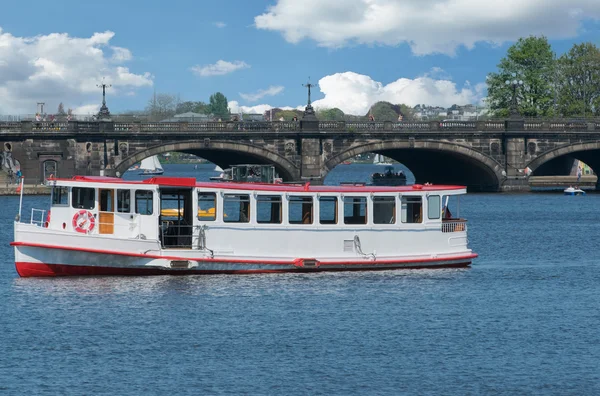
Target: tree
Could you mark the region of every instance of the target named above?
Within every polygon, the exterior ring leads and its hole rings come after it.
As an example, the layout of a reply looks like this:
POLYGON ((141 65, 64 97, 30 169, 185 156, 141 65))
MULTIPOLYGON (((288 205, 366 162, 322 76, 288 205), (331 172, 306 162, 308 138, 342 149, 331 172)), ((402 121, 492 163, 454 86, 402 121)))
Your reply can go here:
POLYGON ((209 103, 209 108, 211 113, 216 117, 220 118, 224 120, 229 118, 229 111, 227 99, 221 92, 217 92, 210 96, 209 103))
POLYGON ((63 103, 61 101, 58 106, 57 115, 66 115, 63 103))
POLYGON ((387 102, 381 101, 374 104, 370 109, 366 116, 372 115, 376 121, 387 121, 396 122, 400 113, 400 106, 387 102))
POLYGON ((148 102, 146 108, 146 112, 151 116, 156 119, 162 119, 171 117, 176 114, 177 102, 177 97, 174 95, 161 93, 157 94, 155 93, 152 98, 148 102))
POLYGON ((555 73, 557 84, 557 101, 558 113, 564 116, 573 116, 600 115, 600 49, 595 45, 591 43, 574 44, 569 52, 561 56, 557 61, 555 73))
POLYGON ((523 86, 517 89, 517 101, 520 114, 527 116, 543 116, 552 115, 555 89, 553 85, 555 71, 554 66, 554 54, 546 36, 539 37, 531 36, 527 38, 522 38, 508 49, 506 57, 502 58, 498 66, 498 73, 489 73, 487 78, 488 92, 488 101, 491 109, 497 116, 504 117, 509 116, 513 92, 513 88, 504 82, 515 79, 523 81, 523 86))
POLYGON ((328 121, 342 121, 345 119, 345 115, 343 111, 338 108, 332 108, 330 109, 322 109, 318 111, 316 115, 319 120, 328 121))
POLYGON ((301 112, 296 110, 284 110, 277 108, 273 110, 273 121, 278 121, 282 118, 286 121, 291 121, 296 116, 299 120, 301 117, 301 112))
POLYGON ((188 101, 182 102, 177 104, 176 109, 176 113, 179 114, 189 112, 204 114, 210 114, 209 105, 203 102, 199 101, 188 101))

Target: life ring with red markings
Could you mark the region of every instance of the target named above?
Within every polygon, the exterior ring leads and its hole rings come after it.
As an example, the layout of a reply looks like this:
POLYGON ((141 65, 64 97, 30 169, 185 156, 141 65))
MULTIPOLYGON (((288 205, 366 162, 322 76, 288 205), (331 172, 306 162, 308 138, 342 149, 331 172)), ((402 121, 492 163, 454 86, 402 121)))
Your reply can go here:
POLYGON ((75 231, 81 233, 87 234, 93 230, 95 226, 95 218, 91 212, 86 210, 81 210, 75 214, 72 221, 72 225, 75 231))

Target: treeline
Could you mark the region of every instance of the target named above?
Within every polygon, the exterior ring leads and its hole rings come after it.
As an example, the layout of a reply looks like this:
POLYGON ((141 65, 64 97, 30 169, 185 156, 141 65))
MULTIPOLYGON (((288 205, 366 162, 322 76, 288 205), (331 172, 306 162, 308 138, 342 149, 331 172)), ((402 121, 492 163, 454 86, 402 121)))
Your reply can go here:
POLYGON ((216 92, 210 96, 208 103, 200 101, 181 101, 178 95, 167 94, 163 93, 156 93, 149 100, 144 112, 144 114, 152 117, 158 120, 169 118, 177 114, 191 112, 208 115, 225 120, 229 119, 229 111, 227 98, 221 92, 216 92))
POLYGON ((506 57, 501 59, 496 73, 490 73, 487 78, 488 92, 487 104, 496 117, 507 117, 510 112, 513 87, 505 81, 522 81, 523 85, 516 88, 516 100, 520 115, 534 117, 580 117, 600 115, 600 49, 592 43, 575 44, 568 52, 559 57, 554 52, 546 37, 531 36, 520 40, 508 49, 506 57))
MULTIPOLYGON (((374 104, 365 115, 357 115, 345 114, 340 108, 320 109, 316 111, 317 118, 322 121, 368 121, 371 115, 375 121, 388 121, 397 122, 400 118, 404 121, 410 121, 414 120, 414 109, 409 106, 402 104, 394 104, 382 101, 374 104)), ((288 121, 296 117, 300 120, 304 111, 298 110, 284 110, 277 108, 272 109, 273 121, 282 119, 288 121)))

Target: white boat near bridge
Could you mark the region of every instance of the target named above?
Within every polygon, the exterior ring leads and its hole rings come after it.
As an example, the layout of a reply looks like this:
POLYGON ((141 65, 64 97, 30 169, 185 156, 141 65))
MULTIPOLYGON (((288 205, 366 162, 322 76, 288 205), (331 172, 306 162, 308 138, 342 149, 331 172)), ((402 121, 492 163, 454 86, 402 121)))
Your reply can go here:
POLYGON ((466 191, 465 187, 440 185, 386 186, 314 186, 308 185, 226 182, 198 182, 193 178, 154 177, 143 181, 127 181, 117 178, 77 176, 71 179, 49 179, 52 191, 50 209, 32 209, 30 218, 24 221, 21 212, 14 224, 14 248, 16 269, 20 276, 202 274, 225 273, 302 272, 450 267, 466 267, 478 256, 467 247, 467 221, 459 216, 459 199, 466 191))

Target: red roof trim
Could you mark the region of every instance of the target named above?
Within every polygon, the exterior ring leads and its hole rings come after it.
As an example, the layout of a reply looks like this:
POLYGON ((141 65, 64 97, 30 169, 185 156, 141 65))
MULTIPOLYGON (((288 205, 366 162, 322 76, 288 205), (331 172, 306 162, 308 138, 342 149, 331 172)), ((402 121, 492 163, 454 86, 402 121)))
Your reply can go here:
POLYGON ((145 184, 150 184, 170 186, 192 187, 196 187, 195 186, 197 182, 195 178, 179 177, 153 177, 141 182, 145 184))

